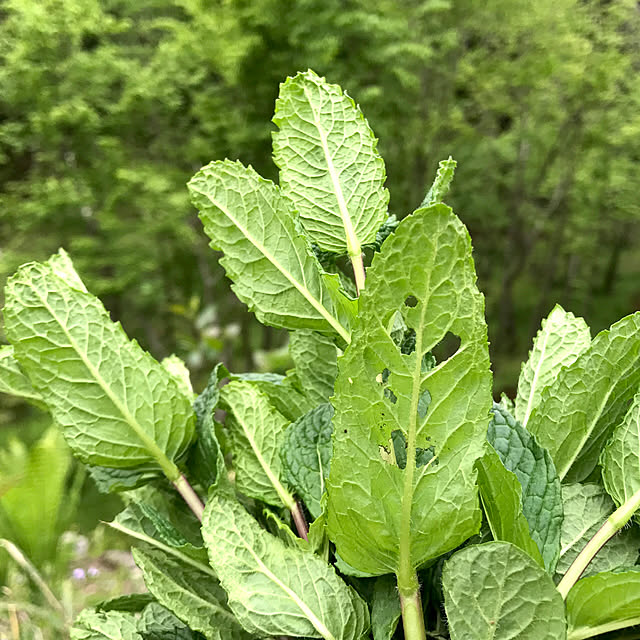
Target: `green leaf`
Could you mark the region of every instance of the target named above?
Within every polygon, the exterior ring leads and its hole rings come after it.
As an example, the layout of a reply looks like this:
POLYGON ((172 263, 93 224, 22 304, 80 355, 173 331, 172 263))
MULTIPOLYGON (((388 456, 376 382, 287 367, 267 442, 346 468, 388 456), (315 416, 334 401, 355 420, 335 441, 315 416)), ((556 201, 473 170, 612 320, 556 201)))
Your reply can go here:
POLYGON ((542 326, 533 342, 528 361, 523 364, 518 383, 515 414, 517 420, 526 426, 532 411, 540 402, 542 391, 554 381, 562 368, 571 364, 589 347, 591 340, 589 327, 583 319, 565 311, 560 305, 556 305, 547 318, 542 321, 542 326))
POLYGON ((165 516, 151 505, 143 502, 132 502, 121 512, 116 517, 114 522, 129 530, 140 533, 196 560, 207 563, 207 554, 204 548, 190 542, 180 530, 165 516))
POLYGON ((303 394, 300 388, 300 383, 294 370, 287 372, 286 376, 270 373, 254 373, 230 374, 231 380, 245 381, 254 385, 261 391, 268 396, 270 403, 284 416, 290 421, 294 421, 313 408, 313 404, 310 399, 303 394))
POLYGON ((487 453, 481 458, 478 464, 478 484, 484 509, 494 540, 509 542, 523 550, 539 564, 545 566, 539 549, 531 534, 528 522, 523 512, 522 499, 522 487, 516 475, 505 468, 497 452, 489 444, 487 453))
POLYGON ((366 605, 355 592, 336 575, 334 569, 313 553, 288 547, 282 541, 260 528, 256 521, 236 502, 213 496, 207 504, 203 521, 203 534, 212 565, 229 597, 228 606, 246 630, 261 637, 287 635, 334 640, 360 640, 369 629, 369 617, 366 605))
POLYGON ((151 603, 156 601, 150 593, 134 593, 120 596, 102 602, 95 606, 95 610, 105 612, 110 611, 131 612, 140 612, 151 603))
POLYGON ((480 545, 469 546, 454 554, 445 564, 443 572, 443 586, 446 611, 452 640, 511 640, 515 638, 529 638, 537 640, 562 640, 567 638, 564 603, 551 578, 531 557, 513 545, 502 541, 480 545))
POLYGON ((223 453, 217 438, 215 430, 214 411, 218 404, 220 396, 219 384, 221 378, 228 374, 227 369, 221 364, 217 364, 211 373, 205 389, 196 399, 194 403, 194 409, 196 416, 196 426, 197 440, 194 448, 190 455, 189 468, 192 474, 207 492, 211 486, 217 485, 218 490, 229 489, 223 453))
POLYGON ((295 366, 297 377, 304 392, 314 406, 328 401, 333 394, 334 384, 337 373, 337 359, 338 351, 334 343, 330 338, 316 332, 306 331, 294 331, 290 333, 289 351, 295 366))
POLYGON ((229 411, 225 424, 229 430, 237 490, 246 495, 275 506, 285 506, 290 510, 295 508, 295 500, 286 487, 282 483, 282 466, 280 454, 289 421, 270 404, 268 398, 253 385, 245 381, 232 381, 222 389, 222 398, 225 406, 229 411))
POLYGON ((409 542, 403 552, 415 567, 456 547, 478 530, 481 522, 474 468, 475 460, 483 454, 491 400, 491 383, 483 298, 477 289, 468 232, 448 207, 439 204, 406 217, 373 260, 368 272, 367 285, 360 299, 360 318, 353 341, 339 361, 339 372, 335 387, 333 452, 328 488, 328 532, 345 563, 363 572, 378 575, 398 571, 401 537, 409 542), (431 369, 429 352, 440 343, 455 342, 450 333, 460 338, 460 347, 431 369), (398 313, 404 318, 408 339, 398 346, 392 335, 398 313), (395 460, 394 432, 399 432, 408 459, 403 469, 395 460))
POLYGON ((220 262, 234 283, 232 287, 238 297, 254 311, 261 322, 278 327, 293 329, 307 328, 330 333, 336 332, 344 341, 349 342, 348 318, 334 305, 333 294, 329 292, 319 264, 303 235, 291 205, 274 184, 262 178, 250 167, 246 168, 239 163, 228 161, 214 162, 201 169, 188 184, 194 206, 198 208, 205 231, 212 241, 211 246, 224 252, 220 262))
POLYGON ((329 85, 311 70, 288 79, 281 85, 273 120, 279 130, 273 134, 274 159, 280 170, 280 183, 283 193, 292 200, 308 235, 322 250, 360 255, 362 245, 374 242, 377 230, 387 216, 388 192, 384 187, 385 173, 384 163, 377 151, 377 141, 360 109, 337 85, 329 85))
POLYGON ((371 610, 371 623, 374 640, 391 640, 394 634, 401 616, 401 611, 400 600, 396 580, 394 576, 387 575, 378 577, 375 581, 371 610))
MULTIPOLYGON (((615 505, 602 486, 593 484, 571 484, 562 486, 564 509, 564 517, 561 540, 561 554, 556 568, 557 576, 564 575, 578 555, 615 509, 615 505)), ((602 571, 609 571, 620 567, 634 565, 638 558, 640 543, 640 531, 635 527, 625 528, 608 541, 601 549, 589 565, 583 575, 589 575, 602 571)))
POLYGON ((44 264, 51 268, 54 274, 61 278, 67 284, 73 288, 85 293, 88 292, 84 283, 76 271, 70 258, 66 251, 60 247, 57 253, 52 255, 44 264))
POLYGON ((31 383, 27 377, 23 372, 14 356, 14 348, 10 345, 0 346, 0 393, 4 393, 21 398, 27 401, 41 409, 46 411, 47 407, 40 393, 34 389, 31 383))
POLYGON ((436 177, 433 183, 420 206, 421 208, 431 206, 435 204, 441 203, 448 192, 455 173, 457 162, 450 157, 446 160, 440 161, 436 177))
POLYGON ((322 509, 320 501, 325 488, 325 483, 328 476, 332 450, 331 443, 333 408, 328 402, 320 405, 293 423, 287 428, 281 452, 284 477, 302 499, 314 519, 320 516, 322 509))
POLYGON ((202 640, 203 636, 199 633, 191 630, 171 612, 169 610, 157 603, 153 603, 145 608, 137 625, 144 640, 202 640))
MULTIPOLYGON (((607 444, 601 455, 602 477, 605 488, 616 504, 620 506, 633 496, 640 487, 640 395, 638 392, 629 408, 622 423, 616 427, 611 438, 607 444)), ((640 516, 636 513, 634 516, 637 521, 640 516)))
POLYGON ((536 543, 544 561, 544 566, 553 574, 560 552, 560 542, 563 517, 563 507, 561 487, 553 461, 547 451, 538 445, 533 436, 505 410, 498 405, 494 405, 493 416, 488 428, 487 439, 495 449, 507 470, 515 474, 521 486, 521 497, 522 511, 528 523, 531 537, 536 543))
POLYGON ((84 610, 76 619, 70 631, 71 640, 145 640, 138 631, 137 619, 134 614, 114 611, 104 612, 89 610, 84 610))
POLYGON ((170 557, 157 551, 144 552, 134 547, 133 554, 136 563, 142 572, 146 586, 159 602, 187 624, 191 629, 202 633, 211 640, 220 640, 249 638, 226 606, 226 594, 219 584, 208 575, 176 561, 170 557))
POLYGON ((579 580, 569 592, 566 602, 569 627, 568 640, 582 640, 635 625, 640 625, 640 569, 636 568, 621 572, 604 572, 579 580))
POLYGON ((640 311, 624 318, 596 336, 589 347, 570 365, 560 370, 554 383, 544 389, 539 403, 530 416, 527 427, 541 445, 547 449, 553 458, 560 479, 572 482, 583 480, 593 471, 602 448, 613 428, 619 424, 640 382, 640 311))
POLYGON ((76 455, 87 463, 116 468, 158 465, 174 481, 179 473, 173 462, 185 452, 193 438, 194 420, 189 398, 182 393, 172 376, 136 343, 128 340, 120 325, 113 323, 99 300, 66 284, 46 266, 32 263, 22 267, 8 282, 6 289, 5 332, 15 348, 15 356, 35 387, 42 395, 57 423, 62 426, 66 437, 76 455))
POLYGON ((96 486, 101 493, 113 493, 133 490, 157 479, 160 477, 157 470, 118 469, 96 466, 88 466, 88 471, 96 486))
POLYGON ((188 370, 184 361, 174 354, 172 354, 161 361, 162 366, 173 376, 182 392, 189 398, 194 398, 194 393, 191 383, 189 370, 188 370))

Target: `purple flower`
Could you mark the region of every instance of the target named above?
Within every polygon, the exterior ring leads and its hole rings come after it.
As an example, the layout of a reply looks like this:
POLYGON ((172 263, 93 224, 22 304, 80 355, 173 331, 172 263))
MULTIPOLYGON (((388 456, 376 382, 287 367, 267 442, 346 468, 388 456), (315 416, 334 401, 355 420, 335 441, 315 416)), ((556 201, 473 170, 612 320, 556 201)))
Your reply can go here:
POLYGON ((87 571, 88 576, 90 577, 94 577, 98 576, 100 572, 99 569, 93 566, 90 566, 87 571))
POLYGON ((83 568, 78 567, 74 569, 72 573, 72 577, 77 580, 83 580, 86 578, 86 574, 83 568))

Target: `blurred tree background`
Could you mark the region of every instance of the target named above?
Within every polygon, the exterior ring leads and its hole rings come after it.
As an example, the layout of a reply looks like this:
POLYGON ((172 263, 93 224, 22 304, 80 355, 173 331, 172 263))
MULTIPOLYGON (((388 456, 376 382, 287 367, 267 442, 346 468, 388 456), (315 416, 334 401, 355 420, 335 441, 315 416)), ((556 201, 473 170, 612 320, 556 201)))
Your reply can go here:
POLYGON ((640 204, 640 9, 635 0, 457 0, 0 0, 0 283, 22 262, 43 259, 64 245, 82 276, 128 333, 159 358, 174 352, 186 359, 198 381, 218 358, 237 371, 254 367, 257 352, 282 345, 282 335, 259 326, 234 297, 188 201, 185 183, 202 164, 225 157, 242 159, 270 179, 277 176, 271 160, 271 119, 280 81, 309 67, 347 89, 360 105, 376 133, 387 168, 391 212, 402 218, 419 204, 440 160, 451 154, 459 164, 449 201, 472 233, 481 288, 485 293, 497 388, 512 389, 534 331, 556 301, 586 318, 595 332, 640 306, 640 204))

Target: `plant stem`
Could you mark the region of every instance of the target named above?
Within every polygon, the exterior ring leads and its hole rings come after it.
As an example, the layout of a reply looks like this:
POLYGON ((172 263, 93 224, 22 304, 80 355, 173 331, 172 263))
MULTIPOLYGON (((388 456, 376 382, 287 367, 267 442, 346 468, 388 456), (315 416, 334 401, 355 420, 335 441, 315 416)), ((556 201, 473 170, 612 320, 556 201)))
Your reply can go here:
POLYGON ((9 554, 16 563, 25 570, 25 571, 40 590, 51 607, 58 611, 64 617, 64 609, 62 605, 58 600, 35 567, 18 547, 10 541, 5 539, 0 539, 0 546, 4 547, 9 554))
POLYGON ((400 593, 401 610, 403 622, 404 634, 406 640, 426 640, 426 636, 419 588, 419 584, 411 595, 407 596, 400 593))
POLYGON ((302 510, 299 503, 296 500, 295 507, 291 509, 292 516, 299 536, 305 540, 308 540, 308 527, 302 510))
POLYGON ((202 521, 204 510, 204 506, 199 497, 193 489, 184 475, 182 473, 173 483, 175 487, 181 495, 189 507, 201 523, 202 521))
POLYGON ((572 564, 556 588, 565 600, 570 590, 576 583, 591 561, 609 539, 622 529, 640 506, 640 489, 635 494, 619 507, 614 513, 610 515, 602 526, 587 544, 572 564))
POLYGON ((363 261, 363 257, 361 252, 354 255, 350 255, 350 258, 352 265, 354 273, 357 293, 359 296, 365 285, 365 270, 363 261))

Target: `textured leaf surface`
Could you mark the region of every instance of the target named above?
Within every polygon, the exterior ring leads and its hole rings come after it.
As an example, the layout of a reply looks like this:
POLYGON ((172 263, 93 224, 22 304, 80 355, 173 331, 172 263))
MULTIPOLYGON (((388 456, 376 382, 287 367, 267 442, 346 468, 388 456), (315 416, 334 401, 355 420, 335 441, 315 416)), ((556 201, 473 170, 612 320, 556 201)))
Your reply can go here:
POLYGON ((455 173, 457 162, 450 157, 446 160, 440 161, 435 179, 421 204, 421 207, 426 207, 441 203, 448 192, 455 173))
POLYGON ((333 341, 328 337, 316 332, 306 331, 295 331, 290 333, 289 351, 294 363, 298 379, 304 392, 314 406, 328 401, 333 394, 334 384, 337 373, 337 349, 333 341))
POLYGON ((566 603, 569 626, 569 640, 583 640, 610 631, 614 631, 630 626, 640 624, 640 568, 621 572, 604 572, 579 580, 569 592, 566 603))
POLYGON ((195 631, 190 630, 186 625, 167 609, 156 603, 153 603, 145 608, 138 623, 142 635, 145 640, 202 640, 202 635, 195 631))
POLYGON ((554 461, 560 479, 569 482, 582 481, 593 471, 603 446, 615 426, 621 422, 629 402, 640 384, 640 311, 624 318, 596 336, 588 349, 581 354, 572 364, 560 371, 555 382, 543 390, 540 402, 529 418, 527 428, 550 453, 554 461))
POLYGON ((96 466, 88 466, 88 471, 96 486, 101 493, 110 493, 128 491, 135 489, 159 478, 161 473, 156 470, 118 469, 96 466))
POLYGON ((0 347, 0 393, 4 393, 21 398, 44 410, 48 409, 39 392, 36 391, 27 377, 23 372, 14 356, 14 348, 10 345, 4 345, 0 347))
POLYGON ((90 610, 84 610, 76 619, 70 633, 71 640, 144 640, 143 636, 138 632, 138 623, 134 614, 114 611, 106 612, 101 612, 90 610))
MULTIPOLYGON (((625 502, 640 488, 640 392, 635 397, 622 422, 614 431, 601 456, 602 476, 605 487, 617 506, 621 506, 625 502)), ((639 517, 636 512, 635 519, 639 517)))
POLYGON ((443 572, 443 586, 446 611, 452 640, 511 640, 517 638, 521 640, 561 640, 567 637, 564 604, 550 576, 525 553, 509 543, 496 542, 480 545, 469 546, 453 555, 445 564, 443 572))
POLYGON ((399 597, 396 580, 394 576, 387 575, 378 577, 375 582, 373 593, 371 611, 371 623, 374 640, 391 640, 394 634, 401 616, 401 610, 399 597))
POLYGON ((181 392, 177 384, 164 368, 134 342, 129 341, 120 326, 112 322, 99 300, 66 284, 46 266, 32 263, 22 267, 8 282, 6 289, 5 330, 14 347, 16 358, 42 396, 75 453, 86 463, 118 468, 157 463, 164 456, 173 461, 184 453, 193 438, 194 422, 190 399, 181 392))
POLYGON ((332 449, 331 443, 333 408, 330 404, 325 403, 310 411, 287 428, 282 448, 282 462, 285 478, 303 500, 314 519, 320 516, 322 509, 320 502, 329 472, 332 449))
POLYGON ((183 360, 174 354, 172 354, 161 361, 162 366, 173 376, 182 392, 189 398, 194 398, 195 396, 191 383, 189 370, 183 360))
POLYGON ((203 534, 212 565, 229 597, 229 607, 246 630, 261 637, 287 635, 334 640, 360 640, 369 629, 369 617, 366 605, 353 590, 342 581, 331 567, 315 554, 288 547, 281 541, 259 527, 258 523, 237 503, 213 496, 206 507, 203 523, 203 534))
POLYGON ((211 576, 181 563, 158 551, 143 551, 133 548, 134 560, 142 572, 146 586, 159 602, 187 624, 192 630, 199 631, 211 640, 220 640, 249 638, 226 606, 226 593, 211 576))
POLYGON ((499 456, 493 447, 489 446, 489 450, 480 460, 478 464, 478 484, 482 501, 489 526, 495 540, 509 542, 523 550, 543 567, 544 563, 539 549, 531 534, 528 522, 523 512, 522 501, 522 488, 516 474, 506 469, 499 456))
POLYGON ((335 407, 333 449, 328 487, 328 532, 343 560, 356 569, 376 575, 397 571, 400 534, 409 529, 411 563, 416 566, 451 549, 479 530, 481 514, 478 502, 474 465, 483 452, 492 399, 483 296, 477 291, 468 232, 447 206, 438 205, 406 217, 373 260, 360 301, 360 319, 351 344, 340 359, 333 403, 335 407), (432 368, 429 353, 450 333, 460 338, 459 348, 432 368), (399 315, 406 326, 404 339, 393 340, 399 315), (415 461, 402 467, 393 460, 398 451, 415 461), (414 505, 403 516, 403 503, 414 505), (396 447, 394 440, 408 444, 396 447))
MULTIPOLYGON (((608 517, 614 512, 615 505, 602 486, 593 484, 570 484, 562 487, 565 514, 562 529, 561 554, 555 570, 559 576, 564 574, 587 543, 600 528, 608 517)), ((589 565, 583 575, 589 575, 603 571, 609 571, 622 566, 632 566, 638 558, 640 545, 640 531, 635 527, 625 528, 608 541, 601 549, 589 565)))
POLYGON ((52 270, 54 274, 61 278, 68 285, 80 291, 87 293, 87 288, 74 267, 71 259, 68 254, 64 249, 60 248, 57 253, 52 255, 44 264, 48 266, 52 270))
POLYGON ((246 495, 276 506, 283 505, 292 510, 296 502, 282 482, 282 465, 280 453, 289 421, 270 404, 267 396, 248 381, 232 381, 222 389, 223 401, 229 412, 225 423, 230 432, 230 440, 233 456, 233 463, 236 474, 236 488, 246 495))
POLYGON ((349 97, 336 85, 330 85, 311 71, 289 78, 281 86, 273 120, 279 129, 273 136, 274 159, 280 170, 280 184, 283 191, 293 202, 310 237, 321 249, 338 253, 358 254, 362 245, 375 241, 376 232, 386 217, 389 194, 383 186, 385 178, 384 163, 376 148, 377 141, 361 111, 349 97))
POLYGON ((535 338, 527 362, 523 364, 518 383, 516 402, 515 417, 526 427, 531 411, 539 404, 542 390, 553 383, 562 368, 573 363, 579 355, 587 349, 591 341, 590 331, 585 321, 564 310, 560 305, 556 305, 547 318, 542 321, 542 325, 535 338))
POLYGON ((342 311, 334 304, 333 295, 328 289, 319 264, 302 234, 291 205, 274 184, 261 178, 252 168, 246 168, 236 161, 213 162, 202 169, 188 182, 193 204, 198 208, 205 231, 212 241, 211 246, 224 252, 224 257, 220 261, 232 281, 235 294, 253 310, 261 322, 288 329, 309 328, 325 332, 337 332, 344 340, 349 341, 349 333, 346 327, 349 319, 341 316, 342 311))
POLYGON ((544 566, 553 574, 560 552, 560 542, 563 517, 563 508, 561 486, 553 461, 547 451, 538 445, 533 436, 505 410, 494 404, 493 417, 488 427, 487 438, 498 454, 506 469, 515 474, 521 486, 522 511, 528 523, 531 537, 536 543, 544 561, 544 566))

